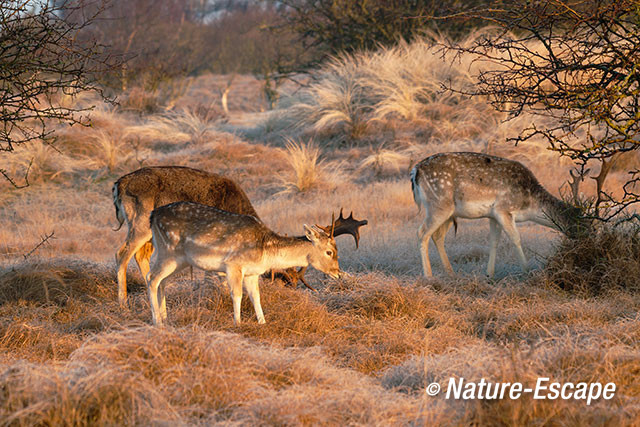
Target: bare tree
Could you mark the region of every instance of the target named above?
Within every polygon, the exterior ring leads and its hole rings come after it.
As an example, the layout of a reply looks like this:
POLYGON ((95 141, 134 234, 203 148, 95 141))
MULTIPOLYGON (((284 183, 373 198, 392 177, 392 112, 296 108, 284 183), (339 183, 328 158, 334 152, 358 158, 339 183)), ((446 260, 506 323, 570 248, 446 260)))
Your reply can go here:
MULTIPOLYGON (((102 9, 101 3, 94 2, 93 12, 89 15, 84 14, 86 2, 80 1, 48 2, 44 1, 1 1, 0 6, 0 151, 11 152, 15 146, 36 139, 49 140, 53 132, 50 125, 52 120, 72 124, 85 122, 80 110, 59 105, 54 99, 62 95, 74 95, 82 91, 95 91, 102 94, 101 89, 93 84, 93 76, 109 65, 110 59, 105 56, 101 45, 80 36, 82 30, 91 24, 102 9)), ((0 169, 0 173, 13 184, 18 186, 5 170, 0 169)))
POLYGON ((597 160, 603 163, 597 181, 596 214, 600 205, 612 208, 601 211, 603 219, 608 220, 639 200, 640 174, 638 170, 631 170, 621 196, 616 198, 604 191, 604 181, 618 153, 638 150, 640 146, 640 103, 638 95, 640 88, 640 14, 637 0, 560 0, 538 1, 517 0, 512 2, 495 2, 492 8, 477 9, 464 15, 485 19, 498 27, 494 32, 478 39, 473 46, 453 46, 460 52, 470 52, 495 65, 480 73, 477 87, 470 94, 487 96, 496 108, 514 117, 526 111, 544 119, 535 122, 521 134, 512 139, 516 144, 539 136, 547 140, 550 149, 573 159, 582 170, 589 161, 597 160))

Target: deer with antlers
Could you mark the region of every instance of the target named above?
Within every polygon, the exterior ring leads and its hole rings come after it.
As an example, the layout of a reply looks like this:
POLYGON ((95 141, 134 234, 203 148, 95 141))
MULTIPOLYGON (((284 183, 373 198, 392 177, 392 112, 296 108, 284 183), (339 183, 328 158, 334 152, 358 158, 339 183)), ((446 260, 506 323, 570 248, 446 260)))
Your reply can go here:
POLYGON ((490 218, 490 250, 487 274, 493 277, 499 235, 503 229, 515 245, 522 270, 527 271, 527 262, 522 249, 520 236, 516 227, 516 222, 531 221, 570 234, 575 233, 588 225, 578 209, 554 197, 543 188, 530 170, 519 162, 479 153, 459 152, 436 154, 421 161, 411 170, 411 180, 414 199, 419 208, 425 208, 425 219, 418 232, 424 275, 430 278, 432 274, 428 248, 429 239, 433 240, 445 268, 449 274, 454 274, 444 247, 445 236, 452 224, 456 225, 456 218, 490 218))
MULTIPOLYGON (((188 201, 215 207, 234 213, 249 215, 259 219, 258 215, 243 190, 234 181, 216 174, 181 166, 144 167, 123 176, 115 182, 112 189, 113 201, 119 226, 115 230, 119 230, 126 221, 128 228, 126 240, 116 253, 118 292, 120 304, 124 306, 127 298, 126 271, 129 261, 134 256, 143 278, 146 278, 149 271, 149 262, 153 249, 149 217, 153 209, 173 202, 188 201)), ((357 248, 359 241, 359 228, 368 222, 353 220, 352 216, 345 219, 341 214, 335 225, 335 235, 350 234, 355 238, 357 248)), ((285 280, 289 279, 295 285, 299 280, 312 289, 304 279, 304 270, 290 269, 281 273, 285 280)))
POLYGON ((338 278, 340 274, 337 250, 334 238, 335 221, 329 233, 318 227, 304 225, 305 237, 286 237, 273 232, 254 216, 238 214, 191 202, 177 202, 155 209, 150 216, 153 244, 156 249, 154 262, 148 276, 149 294, 154 325, 162 325, 167 318, 165 293, 163 280, 172 273, 191 265, 207 271, 225 272, 232 298, 235 324, 241 323, 240 308, 244 285, 251 300, 259 323, 265 323, 260 301, 258 282, 259 276, 269 269, 284 269, 311 265, 332 277, 338 278))
MULTIPOLYGON (((317 226, 326 233, 336 236, 347 234, 352 235, 355 241, 356 249, 358 249, 360 236, 359 229, 361 227, 368 224, 368 220, 357 220, 353 218, 353 211, 346 219, 343 215, 343 209, 341 208, 338 219, 333 222, 333 224, 324 227, 320 226, 317 226)), ((303 267, 299 270, 293 269, 289 269, 278 272, 271 270, 271 278, 272 282, 276 277, 283 279, 285 283, 289 283, 295 287, 298 281, 302 282, 309 290, 315 291, 315 289, 308 284, 304 278, 304 275, 307 267, 303 267)))

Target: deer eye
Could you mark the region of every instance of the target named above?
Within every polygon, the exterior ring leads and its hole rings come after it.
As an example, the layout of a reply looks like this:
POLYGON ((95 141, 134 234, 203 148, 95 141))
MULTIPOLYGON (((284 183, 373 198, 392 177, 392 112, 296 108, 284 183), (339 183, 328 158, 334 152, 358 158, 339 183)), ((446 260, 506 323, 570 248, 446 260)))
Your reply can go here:
POLYGON ((326 251, 326 253, 328 256, 332 256, 333 252, 332 254, 332 251, 326 251))

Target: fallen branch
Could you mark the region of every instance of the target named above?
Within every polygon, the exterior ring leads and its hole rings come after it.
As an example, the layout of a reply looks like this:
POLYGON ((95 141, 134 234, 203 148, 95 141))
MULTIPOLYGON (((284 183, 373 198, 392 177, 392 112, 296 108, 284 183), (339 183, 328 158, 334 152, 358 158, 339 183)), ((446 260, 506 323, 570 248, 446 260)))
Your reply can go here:
POLYGON ((25 254, 23 254, 23 256, 25 260, 30 256, 37 250, 42 246, 46 244, 50 239, 54 238, 54 231, 51 232, 51 233, 44 236, 41 236, 41 240, 32 250, 25 254))

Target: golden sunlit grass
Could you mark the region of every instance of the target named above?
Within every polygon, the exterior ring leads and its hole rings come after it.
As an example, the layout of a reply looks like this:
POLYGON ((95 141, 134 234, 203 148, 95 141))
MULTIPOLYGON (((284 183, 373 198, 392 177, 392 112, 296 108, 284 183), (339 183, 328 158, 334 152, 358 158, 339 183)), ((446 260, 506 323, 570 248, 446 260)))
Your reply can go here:
POLYGON ((105 265, 64 261, 52 263, 23 263, 0 277, 3 302, 0 346, 16 359, 6 358, 0 370, 0 382, 4 397, 0 405, 1 418, 21 425, 58 423, 68 419, 80 424, 131 424, 165 422, 197 423, 202 422, 282 423, 377 424, 433 422, 438 425, 474 422, 528 424, 542 417, 584 423, 601 422, 631 424, 638 420, 632 397, 640 394, 640 379, 630 373, 640 368, 638 353, 640 329, 633 316, 639 296, 612 290, 605 299, 584 299, 545 284, 542 274, 534 276, 528 282, 444 281, 429 285, 413 280, 400 280, 380 274, 363 274, 347 280, 325 282, 318 295, 263 282, 262 291, 267 325, 257 325, 250 302, 243 301, 244 326, 233 327, 231 299, 215 285, 178 278, 168 289, 169 326, 163 329, 147 326, 150 314, 143 285, 131 289, 130 309, 118 309, 113 279, 105 265), (424 387, 434 381, 446 388, 449 377, 464 377, 467 381, 520 382, 531 387, 540 375, 555 381, 615 382, 621 392, 611 401, 598 401, 586 408, 582 401, 488 401, 484 404, 424 397, 424 387), (8 290, 12 283, 21 283, 16 290, 8 290))
MULTIPOLYGON (((568 164, 537 141, 515 147, 504 141, 531 123, 526 114, 508 123, 482 99, 469 99, 438 90, 449 78, 466 85, 477 65, 467 56, 452 65, 431 46, 418 42, 337 59, 324 67, 305 91, 285 93, 280 110, 258 114, 260 84, 253 78, 238 75, 229 93, 230 121, 223 124, 201 110, 220 101, 214 84, 228 81, 225 76, 205 76, 177 83, 173 94, 131 92, 122 107, 100 106, 93 111, 93 127, 59 128, 57 151, 37 141, 8 155, 5 169, 20 176, 32 161, 32 186, 18 191, 3 183, 0 210, 5 226, 0 229, 0 425, 442 425, 637 425, 640 420, 640 333, 638 279, 640 275, 637 230, 631 225, 623 234, 602 230, 580 241, 569 241, 537 226, 520 226, 524 249, 535 271, 522 276, 511 244, 504 237, 498 246, 497 280, 485 279, 488 226, 484 221, 460 221, 458 232, 447 235, 447 251, 457 275, 448 279, 436 255, 433 259, 435 279, 422 279, 416 234, 422 218, 413 200, 407 171, 422 158, 440 151, 483 151, 523 161, 554 195, 567 177, 568 164), (131 263, 128 308, 117 303, 114 256, 127 231, 110 231, 117 225, 110 192, 114 180, 143 165, 185 165, 220 173, 239 181, 266 224, 279 232, 300 236, 303 223, 325 225, 341 207, 368 222, 357 251, 350 236, 336 238, 342 267, 349 275, 334 281, 310 269, 306 276, 318 293, 261 280, 261 294, 267 325, 258 325, 250 301, 242 301, 242 326, 233 325, 230 295, 221 278, 205 283, 199 270, 192 281, 187 271, 167 280, 168 328, 152 328, 146 286, 131 263), (424 386, 437 381, 444 391, 451 376, 469 381, 520 382, 532 387, 539 376, 562 382, 615 382, 619 388, 614 399, 590 404, 569 400, 450 400, 425 397, 424 386), (53 231, 55 236, 34 251, 41 237, 53 231)), ((614 190, 620 177, 612 173, 609 183, 614 190)), ((63 100, 87 105, 89 99, 63 100)), ((592 179, 582 189, 589 194, 592 179)))
POLYGON ((345 179, 337 164, 329 164, 320 158, 321 156, 320 148, 312 141, 305 143, 289 140, 286 144, 286 149, 282 151, 291 168, 291 172, 285 175, 280 176, 281 185, 284 187, 282 193, 297 192, 306 192, 315 189, 333 189, 345 179))

